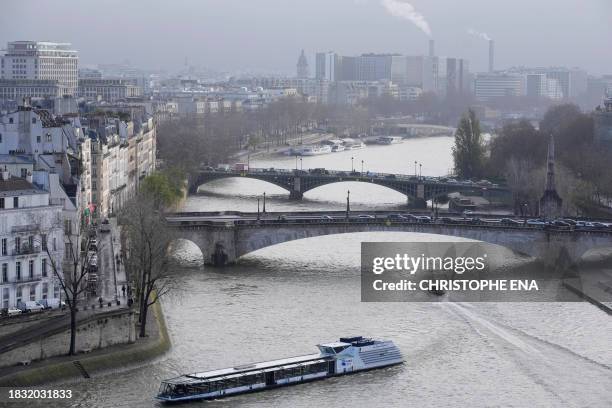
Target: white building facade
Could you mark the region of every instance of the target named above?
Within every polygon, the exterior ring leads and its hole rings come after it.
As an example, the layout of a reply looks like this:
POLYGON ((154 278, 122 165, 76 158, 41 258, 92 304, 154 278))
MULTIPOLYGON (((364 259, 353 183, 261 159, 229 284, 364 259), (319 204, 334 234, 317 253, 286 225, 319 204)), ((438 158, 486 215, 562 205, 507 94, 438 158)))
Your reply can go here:
POLYGON ((60 282, 52 267, 52 260, 56 267, 61 277, 64 252, 64 232, 61 220, 63 207, 58 204, 52 204, 49 193, 33 185, 29 180, 10 177, 8 172, 2 172, 0 183, 0 308, 17 307, 20 302, 41 300, 51 298, 60 298, 60 282))

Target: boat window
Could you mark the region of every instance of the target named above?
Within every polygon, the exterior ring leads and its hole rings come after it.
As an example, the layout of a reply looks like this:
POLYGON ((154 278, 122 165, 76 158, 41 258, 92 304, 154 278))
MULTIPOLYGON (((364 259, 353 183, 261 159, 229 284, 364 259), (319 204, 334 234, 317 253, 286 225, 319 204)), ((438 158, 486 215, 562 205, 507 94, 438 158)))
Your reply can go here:
POLYGON ((334 347, 333 350, 337 353, 341 352, 342 351, 348 347, 349 346, 336 346, 338 347, 334 347))
POLYGON ((331 347, 329 347, 319 346, 320 351, 325 354, 335 354, 334 349, 331 347))

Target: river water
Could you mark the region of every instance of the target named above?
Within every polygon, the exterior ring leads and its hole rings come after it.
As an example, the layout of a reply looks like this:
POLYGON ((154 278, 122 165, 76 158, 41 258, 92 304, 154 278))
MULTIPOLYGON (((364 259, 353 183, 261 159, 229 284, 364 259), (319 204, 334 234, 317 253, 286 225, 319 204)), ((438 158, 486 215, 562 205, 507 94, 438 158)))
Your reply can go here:
MULTIPOLYGON (((399 233, 364 233, 313 238, 269 247, 243 257, 237 265, 220 269, 201 266, 201 252, 190 242, 177 243, 176 258, 180 264, 174 273, 178 289, 163 300, 163 308, 172 340, 172 349, 160 359, 137 368, 96 376, 91 380, 62 384, 78 392, 72 406, 121 407, 146 407, 158 404, 152 400, 162 379, 181 374, 312 352, 315 344, 347 335, 368 335, 393 339, 403 352, 406 363, 396 367, 216 401, 196 403, 192 406, 237 407, 481 407, 502 406, 525 407, 612 407, 612 319, 589 303, 360 303, 360 241, 446 240, 434 235, 399 233)), ((189 198, 185 211, 230 210, 256 211, 256 198, 267 192, 267 210, 297 210, 344 209, 346 192, 350 188, 352 208, 400 209, 405 203, 405 196, 375 185, 352 183, 327 185, 309 192, 300 203, 289 201, 287 192, 260 181, 228 178, 202 187, 200 195, 189 198)), ((306 158, 301 163, 304 169, 320 167, 351 170, 351 156, 355 168, 374 171, 414 173, 414 160, 421 162, 423 175, 445 175, 450 167, 452 139, 443 137, 407 141, 401 144, 306 158)), ((251 161, 252 166, 295 168, 293 156, 251 161)))

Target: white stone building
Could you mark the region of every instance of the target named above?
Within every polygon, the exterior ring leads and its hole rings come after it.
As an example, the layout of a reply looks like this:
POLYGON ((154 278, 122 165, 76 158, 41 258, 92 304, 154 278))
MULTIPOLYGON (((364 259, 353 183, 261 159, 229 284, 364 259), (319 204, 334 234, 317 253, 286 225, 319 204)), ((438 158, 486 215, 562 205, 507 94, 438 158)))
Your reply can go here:
POLYGON ((52 268, 51 257, 61 275, 64 253, 64 239, 62 220, 62 205, 53 203, 50 198, 50 193, 37 187, 29 180, 12 177, 5 171, 0 174, 0 308, 16 307, 20 301, 40 300, 50 298, 60 298, 60 283, 52 268))

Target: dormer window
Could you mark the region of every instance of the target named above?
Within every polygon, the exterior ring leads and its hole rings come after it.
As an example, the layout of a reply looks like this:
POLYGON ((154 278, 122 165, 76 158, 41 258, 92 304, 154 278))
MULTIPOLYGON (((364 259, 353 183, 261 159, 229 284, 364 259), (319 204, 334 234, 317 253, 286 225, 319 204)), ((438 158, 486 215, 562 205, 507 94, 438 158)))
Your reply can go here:
POLYGON ((41 143, 41 137, 39 134, 37 137, 37 143, 41 143))
POLYGON ((32 124, 36 124, 36 118, 34 118, 36 117, 32 118, 32 124))
POLYGON ((14 120, 11 116, 9 119, 9 124, 13 124, 14 122, 14 120))

